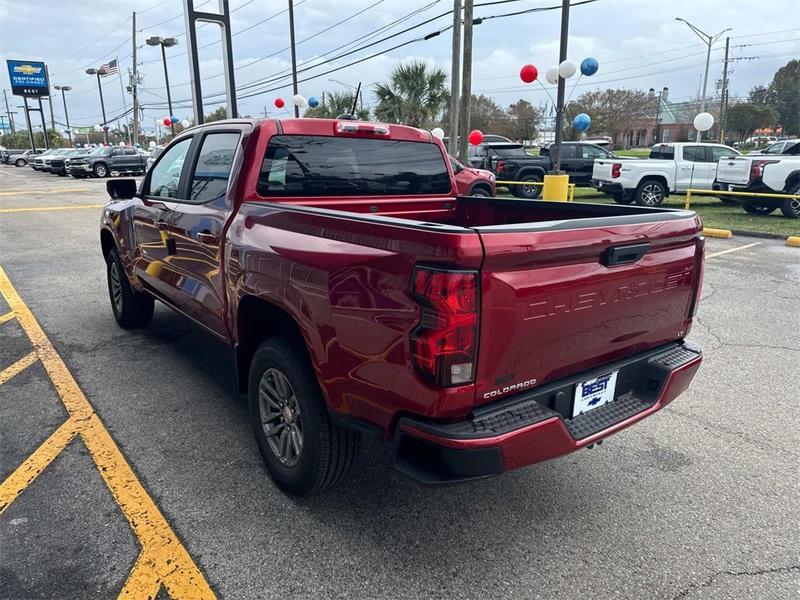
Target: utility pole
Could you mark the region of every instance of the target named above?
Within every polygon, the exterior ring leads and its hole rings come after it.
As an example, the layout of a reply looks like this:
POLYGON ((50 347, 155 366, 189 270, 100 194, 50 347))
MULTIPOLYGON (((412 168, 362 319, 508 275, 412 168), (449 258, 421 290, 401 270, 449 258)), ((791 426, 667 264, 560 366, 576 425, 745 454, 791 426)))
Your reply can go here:
POLYGON ((473 20, 473 12, 474 4, 473 0, 465 0, 464 5, 464 32, 463 55, 463 71, 461 105, 459 108, 459 121, 458 130, 464 133, 460 138, 458 158, 462 163, 466 163, 467 157, 468 132, 470 125, 470 111, 472 64, 473 20))
POLYGON ((460 74, 461 66, 460 62, 461 44, 461 0, 454 0, 453 15, 451 70, 451 103, 449 119, 449 135, 448 150, 451 155, 458 155, 458 134, 459 114, 460 74))
POLYGON ((54 115, 52 101, 52 96, 49 90, 50 81, 49 70, 47 65, 45 65, 45 68, 48 85, 48 101, 50 113, 51 121, 51 129, 54 133, 56 128, 55 125, 54 115))
POLYGON ((727 108, 728 86, 728 73, 729 51, 729 46, 730 38, 726 36, 725 54, 723 68, 723 78, 720 104, 719 143, 724 144, 725 122, 727 108))
MULTIPOLYGON (((290 32, 291 58, 292 68, 293 91, 293 95, 298 95, 298 84, 297 75, 296 56, 295 32, 294 23, 293 0, 288 0, 288 8, 290 32)), ((294 107, 295 118, 299 118, 299 108, 296 104, 294 107)))
POLYGON ((5 102, 6 112, 8 116, 12 134, 15 133, 15 124, 13 118, 13 114, 10 110, 6 91, 4 88, 3 94, 5 102))
MULTIPOLYGON (((564 124, 564 119, 565 79, 559 75, 558 78, 557 97, 554 146, 550 149, 550 153, 553 164, 553 172, 559 173, 561 165, 561 151, 562 132, 564 124)), ((559 65, 567 59, 569 19, 570 0, 562 0, 562 7, 560 41, 559 65)))
POLYGON ((132 17, 132 78, 131 82, 133 111, 133 132, 132 139, 134 144, 138 143, 139 124, 138 103, 138 70, 137 59, 136 30, 136 12, 133 10, 132 17))

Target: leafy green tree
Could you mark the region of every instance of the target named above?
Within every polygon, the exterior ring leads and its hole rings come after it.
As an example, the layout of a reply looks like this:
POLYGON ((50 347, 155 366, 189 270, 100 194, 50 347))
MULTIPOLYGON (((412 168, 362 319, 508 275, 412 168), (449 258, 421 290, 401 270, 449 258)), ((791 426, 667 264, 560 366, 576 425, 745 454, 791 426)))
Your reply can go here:
MULTIPOLYGON (((336 118, 340 115, 345 114, 350 114, 355 102, 355 94, 351 92, 328 92, 323 95, 321 104, 314 108, 309 108, 304 112, 303 116, 309 118, 336 118)), ((369 109, 361 108, 357 106, 354 116, 360 120, 369 120, 369 109)))
MULTIPOLYGON (((579 112, 586 112, 592 119, 591 133, 596 134, 607 134, 614 138, 624 137, 627 133, 638 121, 654 116, 655 100, 642 90, 612 89, 589 91, 581 95, 575 102, 576 108, 583 108, 579 112)), ((571 117, 568 125, 571 129, 571 117)))
POLYGON ((492 133, 493 134, 505 135, 507 122, 508 117, 500 106, 495 103, 490 97, 483 95, 472 95, 470 103, 470 130, 479 130, 486 134, 492 133))
MULTIPOLYGON (((7 133, 0 137, 0 145, 10 149, 26 149, 30 148, 30 139, 29 134, 24 125, 21 129, 18 122, 18 126, 15 133, 7 133)), ((59 148, 68 146, 68 140, 57 131, 52 130, 48 130, 48 137, 51 148, 59 148)), ((45 147, 44 137, 41 131, 34 131, 34 140, 37 150, 45 147)))
POLYGON ((777 124, 782 125, 785 135, 794 136, 800 134, 800 59, 795 59, 790 61, 775 73, 769 86, 757 86, 750 91, 749 98, 750 102, 774 107, 777 114, 777 124))
POLYGON ((739 142, 743 141, 750 137, 756 129, 774 126, 777 123, 779 116, 776 110, 772 106, 748 102, 733 105, 729 107, 726 113, 726 119, 728 131, 732 133, 739 142))
POLYGON ((207 113, 204 117, 205 122, 207 123, 222 120, 227 118, 226 108, 224 105, 219 107, 210 113, 207 113))
POLYGON ((524 99, 520 99, 515 103, 510 105, 506 111, 509 119, 509 128, 511 132, 510 138, 522 141, 527 140, 533 140, 536 138, 538 125, 542 119, 541 111, 524 99))
POLYGON ((437 68, 430 68, 424 62, 413 61, 409 63, 398 65, 393 71, 389 82, 375 85, 374 90, 379 102, 374 111, 377 120, 393 123, 401 123, 417 127, 426 127, 434 123, 449 104, 450 95, 446 86, 447 76, 444 70, 437 68))

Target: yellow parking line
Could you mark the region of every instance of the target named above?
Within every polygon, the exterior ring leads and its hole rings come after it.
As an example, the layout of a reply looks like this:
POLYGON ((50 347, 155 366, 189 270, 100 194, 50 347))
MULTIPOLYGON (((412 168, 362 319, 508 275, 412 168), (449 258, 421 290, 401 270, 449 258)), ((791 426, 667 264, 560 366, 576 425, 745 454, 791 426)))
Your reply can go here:
POLYGON ((0 192, 0 196, 24 195, 35 194, 65 194, 79 192, 91 191, 91 188, 75 188, 73 189, 57 189, 35 190, 24 190, 14 191, 0 192))
POLYGON ((208 583, 150 496, 136 477, 134 472, 37 321, 15 290, 2 267, 0 267, 0 291, 28 337, 51 380, 69 415, 68 420, 18 468, 0 486, 0 512, 6 509, 36 478, 77 434, 82 439, 107 486, 140 543, 142 550, 122 591, 128 597, 150 594, 162 585, 172 598, 202 599, 215 597, 208 583))
POLYGON ((2 371, 0 374, 0 385, 5 383, 31 365, 38 359, 36 352, 32 352, 27 355, 2 371))
POLYGON ((105 204, 78 204, 74 205, 67 205, 47 207, 30 207, 12 208, 0 209, 0 213, 36 212, 49 211, 57 211, 77 209, 101 208, 105 206, 105 204))
POLYGON ((714 253, 706 255, 706 259, 707 259, 727 254, 735 252, 756 246, 761 244, 761 242, 755 242, 753 243, 744 245, 714 253))
POLYGON ((12 312, 9 312, 2 315, 0 315, 0 324, 2 324, 14 318, 15 314, 14 316, 13 310, 12 312))

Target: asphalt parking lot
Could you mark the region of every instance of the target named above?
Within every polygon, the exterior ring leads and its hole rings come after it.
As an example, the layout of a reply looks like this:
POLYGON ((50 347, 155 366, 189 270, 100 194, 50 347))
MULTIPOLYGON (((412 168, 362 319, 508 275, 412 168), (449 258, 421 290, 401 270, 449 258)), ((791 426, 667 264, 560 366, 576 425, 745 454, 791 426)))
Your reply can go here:
POLYGON ((249 428, 244 397, 236 393, 227 349, 161 305, 150 328, 131 333, 117 328, 109 307, 97 224, 106 189, 102 180, 71 180, 0 165, 0 598, 210 597, 245 598, 733 598, 786 599, 800 590, 800 523, 799 450, 800 250, 767 239, 708 240, 704 294, 692 339, 703 347, 706 359, 690 390, 659 414, 589 450, 490 480, 445 489, 420 487, 391 470, 389 449, 366 439, 354 473, 345 485, 305 502, 286 498, 268 479, 249 428))

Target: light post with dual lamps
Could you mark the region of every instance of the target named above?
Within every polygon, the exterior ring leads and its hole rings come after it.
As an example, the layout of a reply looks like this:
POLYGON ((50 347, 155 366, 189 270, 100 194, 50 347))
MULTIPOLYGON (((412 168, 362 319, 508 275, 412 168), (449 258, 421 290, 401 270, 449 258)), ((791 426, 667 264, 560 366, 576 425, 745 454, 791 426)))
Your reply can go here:
POLYGON ((106 70, 102 68, 98 69, 90 68, 85 71, 88 75, 96 75, 99 93, 100 97, 102 117, 103 121, 102 128, 104 135, 104 141, 106 145, 109 145, 107 120, 105 110, 102 88, 100 77, 106 74, 106 70))
MULTIPOLYGON (((170 117, 174 114, 172 107, 170 87, 169 83, 167 62, 165 48, 171 47, 178 44, 178 40, 175 38, 162 38, 158 36, 152 36, 146 40, 146 44, 150 46, 161 46, 162 57, 165 77, 165 81, 168 107, 170 117)), ((171 130, 173 135, 175 134, 174 123, 173 121, 171 124, 171 130)))
POLYGON ((59 91, 61 91, 63 104, 65 115, 66 124, 70 147, 74 146, 73 145, 73 141, 71 128, 70 126, 68 113, 65 94, 66 92, 72 90, 71 86, 63 86, 55 85, 54 88, 59 91))

